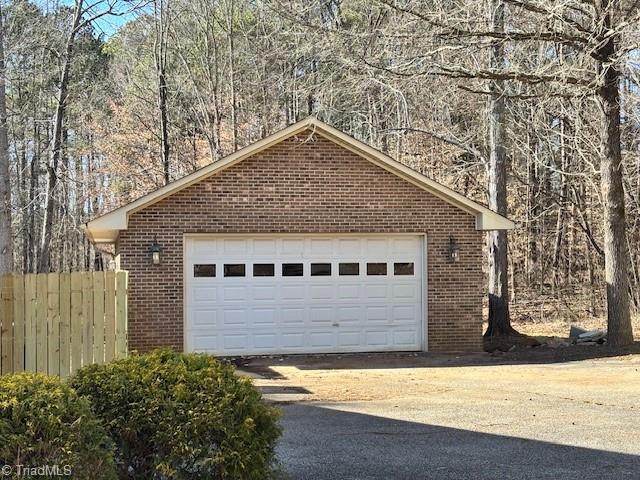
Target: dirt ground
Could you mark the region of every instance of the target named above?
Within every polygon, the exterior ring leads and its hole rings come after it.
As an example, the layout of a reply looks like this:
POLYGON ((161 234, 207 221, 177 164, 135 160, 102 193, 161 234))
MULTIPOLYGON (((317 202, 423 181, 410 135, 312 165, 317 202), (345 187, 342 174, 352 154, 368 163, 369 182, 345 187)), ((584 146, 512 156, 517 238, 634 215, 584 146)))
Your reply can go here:
MULTIPOLYGON (((603 316, 598 318, 585 316, 577 322, 572 322, 567 320, 549 319, 540 322, 516 320, 512 323, 515 329, 521 333, 532 336, 544 336, 567 337, 572 325, 588 330, 606 330, 606 320, 603 316)), ((632 317, 632 322, 635 340, 640 340, 640 315, 636 315, 632 317)), ((486 330, 487 324, 485 323, 482 330, 486 330)))
MULTIPOLYGON (((513 350, 463 354, 406 353, 264 357, 235 360, 238 368, 254 378, 265 399, 278 405, 282 413, 283 436, 278 445, 278 458, 288 480, 384 480, 389 479, 472 480, 517 479, 610 480, 640 479, 640 341, 624 349, 615 349, 607 345, 576 345, 566 342, 572 322, 557 320, 536 321, 514 321, 515 329, 540 341, 538 346, 520 345, 513 350)), ((587 330, 606 329, 605 320, 590 318, 573 324, 587 330)), ((634 335, 640 340, 640 317, 634 317, 634 335)))
POLYGON ((485 353, 452 355, 418 354, 363 354, 266 357, 243 360, 238 367, 256 376, 255 382, 273 401, 316 401, 333 402, 379 400, 438 394, 446 395, 464 392, 468 399, 494 391, 535 391, 537 395, 550 395, 585 403, 606 404, 611 397, 613 388, 618 394, 620 401, 640 411, 640 342, 631 347, 615 350, 602 346, 575 346, 553 349, 543 347, 519 349, 513 352, 491 354, 485 353))
POLYGON ((267 401, 273 402, 281 408, 284 433, 277 451, 288 479, 410 479, 423 478, 448 480, 530 479, 620 480, 640 478, 640 341, 630 348, 615 350, 605 345, 523 348, 513 352, 454 355, 416 354, 372 354, 266 357, 238 360, 238 367, 252 377, 267 401))

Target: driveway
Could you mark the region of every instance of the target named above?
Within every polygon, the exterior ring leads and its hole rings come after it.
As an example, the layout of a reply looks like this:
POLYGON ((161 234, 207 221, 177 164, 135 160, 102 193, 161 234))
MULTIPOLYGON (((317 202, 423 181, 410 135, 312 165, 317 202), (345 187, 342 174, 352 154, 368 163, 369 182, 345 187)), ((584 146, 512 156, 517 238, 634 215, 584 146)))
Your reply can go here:
POLYGON ((627 355, 592 358, 608 352, 598 347, 578 347, 561 358, 556 354, 490 356, 486 354, 466 356, 396 355, 366 355, 295 357, 250 360, 241 367, 260 377, 255 380, 267 399, 278 404, 284 414, 280 422, 285 430, 277 452, 290 479, 640 479, 640 357, 637 346, 627 355))

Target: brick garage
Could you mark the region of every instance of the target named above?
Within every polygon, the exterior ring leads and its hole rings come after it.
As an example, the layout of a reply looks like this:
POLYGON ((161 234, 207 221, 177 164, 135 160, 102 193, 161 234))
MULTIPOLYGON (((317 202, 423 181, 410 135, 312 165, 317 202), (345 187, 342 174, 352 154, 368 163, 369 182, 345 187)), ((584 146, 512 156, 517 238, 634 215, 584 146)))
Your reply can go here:
MULTIPOLYGON (((249 342, 247 353, 290 352, 332 351, 401 350, 405 340, 412 350, 451 351, 481 349, 482 261, 483 230, 513 227, 508 220, 434 182, 315 119, 306 119, 164 188, 89 223, 87 229, 95 242, 115 242, 120 268, 129 270, 129 348, 142 351, 161 346, 210 351, 214 353, 243 353, 243 349, 221 345, 225 331, 232 340, 249 342), (285 313, 278 292, 259 305, 249 299, 224 297, 234 284, 237 291, 292 289, 298 284, 305 296, 324 285, 328 300, 341 291, 341 282, 353 291, 378 290, 391 292, 388 299, 361 303, 337 299, 313 303, 313 297, 293 298, 291 311, 314 310, 326 316, 306 317, 307 332, 288 326, 280 328, 301 342, 285 349, 281 334, 274 334, 285 313), (395 260, 410 257, 410 253, 389 256, 385 277, 367 276, 368 260, 381 259, 361 251, 359 276, 342 278, 337 270, 349 258, 340 252, 341 245, 374 245, 392 251, 395 245, 418 245, 424 250, 411 266, 413 277, 394 276, 395 260), (284 244, 313 249, 315 240, 326 247, 326 258, 316 255, 326 278, 309 276, 310 261, 305 263, 301 278, 286 278, 283 263, 296 260, 284 244), (396 312, 416 312, 422 325, 414 329, 421 338, 411 340, 410 318, 394 327, 394 317, 381 322, 385 327, 368 328, 366 311, 383 311, 387 304, 390 317, 396 312), (283 251, 254 258, 254 262, 273 262, 273 267, 262 263, 274 278, 252 278, 252 256, 257 242, 283 251), (241 249, 227 261, 245 265, 244 277, 226 279, 226 260, 222 244, 241 249), (214 278, 194 278, 193 268, 212 268, 217 265, 214 278), (155 241, 161 248, 161 262, 153 266, 148 249, 155 241), (392 292, 408 292, 412 283, 424 289, 414 298, 393 296, 392 292), (258 309, 270 317, 274 326, 259 323, 263 317, 250 317, 258 309), (342 322, 328 317, 349 310, 355 315, 342 322), (459 261, 452 261, 450 253, 452 240, 459 251, 459 261), (340 348, 340 332, 350 339, 352 347, 340 348), (252 339, 252 328, 260 331, 264 349, 258 349, 259 339, 252 339), (231 327, 223 327, 226 318, 240 319, 231 327), (212 292, 205 297, 198 306, 198 291, 212 292), (365 336, 383 339, 382 343, 367 343, 365 336), (185 321, 192 327, 188 340, 185 335, 185 321), (207 250, 223 252, 217 256, 207 250), (191 298, 185 306, 185 294, 191 298)), ((300 267, 309 255, 301 250, 300 267)))

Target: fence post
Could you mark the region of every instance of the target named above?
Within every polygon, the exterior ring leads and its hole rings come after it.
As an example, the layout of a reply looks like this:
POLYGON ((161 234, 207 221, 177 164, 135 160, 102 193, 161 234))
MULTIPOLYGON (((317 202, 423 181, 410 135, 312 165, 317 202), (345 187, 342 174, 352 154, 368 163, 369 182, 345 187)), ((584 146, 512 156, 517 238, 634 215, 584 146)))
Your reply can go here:
POLYGON ((0 372, 3 374, 8 373, 12 373, 13 369, 13 290, 13 276, 9 274, 0 277, 0 297, 1 301, 0 310, 0 350, 1 354, 0 363, 0 372))
POLYGON ((127 355, 127 286, 128 277, 126 271, 118 271, 116 274, 116 358, 125 358, 127 355))

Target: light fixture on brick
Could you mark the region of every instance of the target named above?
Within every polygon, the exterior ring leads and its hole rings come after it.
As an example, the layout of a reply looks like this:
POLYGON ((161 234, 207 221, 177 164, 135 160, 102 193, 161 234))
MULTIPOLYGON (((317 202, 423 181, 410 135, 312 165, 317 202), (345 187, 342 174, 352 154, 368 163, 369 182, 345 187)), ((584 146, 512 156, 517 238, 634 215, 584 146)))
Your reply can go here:
POLYGON ((453 237, 450 237, 449 241, 449 245, 448 252, 449 261, 453 263, 459 262, 460 256, 460 250, 458 245, 453 237))
POLYGON ((150 255, 152 263, 152 264, 156 265, 160 264, 161 259, 160 256, 161 250, 162 250, 160 246, 157 242, 157 240, 154 236, 154 240, 149 250, 150 255))

